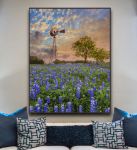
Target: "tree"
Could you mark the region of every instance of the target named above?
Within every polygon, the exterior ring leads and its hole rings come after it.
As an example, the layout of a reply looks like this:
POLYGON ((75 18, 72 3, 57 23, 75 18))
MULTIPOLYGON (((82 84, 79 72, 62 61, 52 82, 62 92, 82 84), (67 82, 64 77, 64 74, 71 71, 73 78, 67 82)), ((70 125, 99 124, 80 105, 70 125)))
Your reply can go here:
POLYGON ((72 48, 74 49, 76 56, 80 56, 84 58, 84 62, 86 63, 87 62, 87 58, 88 58, 92 57, 94 50, 95 52, 96 47, 95 43, 92 39, 91 41, 91 38, 87 36, 83 36, 85 37, 82 37, 77 41, 73 44, 72 48))
POLYGON ((105 61, 104 60, 109 58, 109 52, 105 50, 102 48, 96 48, 96 49, 93 53, 93 58, 95 59, 97 63, 101 63, 105 61))
POLYGON ((44 61, 43 60, 38 58, 39 57, 34 56, 30 56, 30 64, 44 64, 44 61))

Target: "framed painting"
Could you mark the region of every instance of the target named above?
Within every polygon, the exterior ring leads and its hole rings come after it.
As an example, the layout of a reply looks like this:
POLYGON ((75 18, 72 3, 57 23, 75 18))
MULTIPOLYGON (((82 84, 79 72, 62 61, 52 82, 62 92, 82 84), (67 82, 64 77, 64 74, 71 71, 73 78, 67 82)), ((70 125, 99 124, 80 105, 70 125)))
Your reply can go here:
POLYGON ((111 8, 30 8, 29 11, 29 113, 62 114, 74 114, 72 113, 81 114, 88 113, 109 114, 111 110, 111 8))

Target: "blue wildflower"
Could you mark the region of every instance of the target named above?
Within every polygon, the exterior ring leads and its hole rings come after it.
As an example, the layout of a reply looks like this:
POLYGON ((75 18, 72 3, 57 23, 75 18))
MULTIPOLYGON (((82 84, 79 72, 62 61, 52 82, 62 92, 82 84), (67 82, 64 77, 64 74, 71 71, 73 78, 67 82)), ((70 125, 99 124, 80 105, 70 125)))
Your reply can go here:
POLYGON ((34 110, 33 106, 30 106, 29 109, 30 112, 33 112, 34 110))
POLYGON ((62 80, 60 83, 60 88, 62 89, 64 84, 62 80))
POLYGON ((80 87, 77 87, 76 92, 76 98, 79 99, 80 99, 80 94, 81 90, 80 92, 80 87))
POLYGON ((58 112, 58 106, 56 104, 54 107, 54 112, 58 112))
POLYGON ((47 80, 46 85, 46 91, 48 91, 50 87, 50 84, 47 80))
POLYGON ((105 113, 109 113, 110 111, 110 107, 109 107, 105 109, 105 113))
POLYGON ((68 108, 66 108, 66 112, 69 112, 68 108))
POLYGON ((46 102, 44 106, 44 111, 45 113, 48 112, 48 104, 46 102))
POLYGON ((90 97, 94 97, 94 92, 93 88, 91 89, 89 89, 88 92, 90 95, 90 97))
POLYGON ((105 86, 105 82, 103 80, 102 84, 102 88, 106 87, 105 86))
POLYGON ((72 112, 72 103, 71 102, 67 102, 67 107, 69 112, 72 112))
POLYGON ((41 105, 42 105, 43 101, 39 96, 38 100, 38 104, 41 105))
POLYGON ((58 87, 58 80, 55 80, 55 89, 59 88, 58 87))
POLYGON ((90 112, 96 112, 97 110, 97 101, 93 98, 95 97, 91 97, 90 100, 90 112))
POLYGON ((95 76, 92 80, 93 83, 96 83, 96 78, 95 76))
POLYGON ((51 103, 50 102, 50 98, 51 97, 47 96, 46 99, 47 104, 51 103))
POLYGON ((62 103, 62 96, 59 96, 59 100, 58 98, 59 103, 62 103))
POLYGON ((64 112, 65 111, 65 107, 63 103, 61 106, 61 112, 64 112))
POLYGON ((30 97, 32 100, 36 100, 37 96, 36 91, 35 93, 35 89, 32 88, 30 91, 30 97))
POLYGON ((108 82, 110 82, 111 75, 109 71, 108 73, 108 78, 107 76, 108 82))
POLYGON ((95 93, 96 90, 96 87, 94 85, 93 89, 95 93))
POLYGON ((101 85, 98 90, 100 91, 104 89, 103 88, 101 85))
POLYGON ((83 112, 83 108, 82 105, 79 105, 79 111, 80 113, 83 112))
POLYGON ((41 112, 41 108, 39 104, 36 104, 35 107, 35 112, 41 112))
POLYGON ((35 80, 33 87, 31 87, 35 90, 36 94, 39 94, 40 92, 40 87, 35 80))
POLYGON ((92 75, 92 68, 90 71, 90 75, 92 75))

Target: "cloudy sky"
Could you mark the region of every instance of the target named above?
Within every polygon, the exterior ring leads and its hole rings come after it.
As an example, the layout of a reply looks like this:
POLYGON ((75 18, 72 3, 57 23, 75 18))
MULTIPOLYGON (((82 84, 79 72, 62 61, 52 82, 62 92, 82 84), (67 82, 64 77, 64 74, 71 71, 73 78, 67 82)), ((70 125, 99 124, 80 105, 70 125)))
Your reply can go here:
POLYGON ((72 44, 81 37, 87 35, 85 36, 90 36, 92 40, 96 42, 97 47, 106 49, 108 52, 110 49, 110 9, 30 9, 29 15, 30 21, 30 55, 32 56, 36 56, 42 59, 47 63, 51 62, 53 39, 50 35, 50 30, 54 27, 55 27, 59 30, 65 29, 65 33, 60 33, 56 36, 57 52, 57 59, 64 60, 80 60, 83 58, 77 57, 76 57, 74 52, 72 48, 72 44))

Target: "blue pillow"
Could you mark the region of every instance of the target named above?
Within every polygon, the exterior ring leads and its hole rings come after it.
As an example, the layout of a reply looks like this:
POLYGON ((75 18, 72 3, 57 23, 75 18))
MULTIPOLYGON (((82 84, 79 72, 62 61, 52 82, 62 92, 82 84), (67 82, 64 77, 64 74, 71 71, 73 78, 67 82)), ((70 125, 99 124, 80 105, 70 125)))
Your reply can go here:
POLYGON ((16 119, 17 117, 21 118, 28 119, 27 108, 28 107, 25 107, 11 114, 0 113, 0 148, 4 147, 13 146, 17 146, 17 123, 16 119))
POLYGON ((126 118, 123 120, 123 124, 124 134, 125 142, 126 146, 137 147, 137 118, 126 118))
POLYGON ((93 139, 93 127, 94 126, 90 125, 81 126, 83 125, 78 126, 80 125, 76 125, 74 126, 47 126, 47 141, 46 145, 57 145, 66 146, 70 148, 73 146, 82 145, 90 145, 94 144, 93 139))
POLYGON ((81 126, 76 125, 74 126, 70 126, 70 140, 69 145, 70 147, 82 145, 86 145, 85 146, 94 144, 93 137, 93 125, 84 125, 86 126, 82 125, 84 126, 80 125, 81 126))
POLYGON ((115 122, 113 121, 121 120, 123 118, 137 118, 137 114, 130 114, 127 112, 123 110, 116 108, 114 108, 114 112, 112 121, 115 122))
POLYGON ((56 145, 61 146, 65 146, 69 147, 69 143, 70 127, 68 126, 47 126, 47 141, 46 145, 51 146, 56 146, 54 145, 58 146, 56 145))

